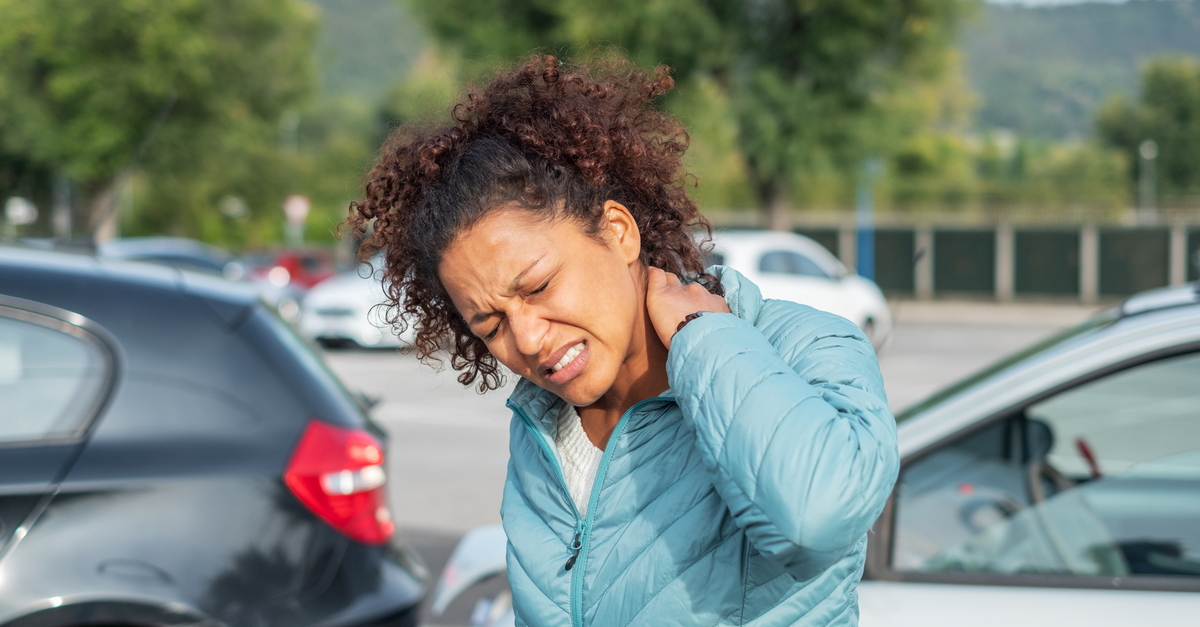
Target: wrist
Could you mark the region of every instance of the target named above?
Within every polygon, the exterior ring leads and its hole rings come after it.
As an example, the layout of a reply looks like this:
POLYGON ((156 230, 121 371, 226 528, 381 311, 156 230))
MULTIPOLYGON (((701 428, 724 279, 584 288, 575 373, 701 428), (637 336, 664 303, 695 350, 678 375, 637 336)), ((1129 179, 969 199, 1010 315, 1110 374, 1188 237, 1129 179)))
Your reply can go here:
POLYGON ((676 332, 677 333, 683 329, 688 323, 703 316, 713 314, 718 312, 700 310, 693 313, 687 314, 677 327, 676 332))

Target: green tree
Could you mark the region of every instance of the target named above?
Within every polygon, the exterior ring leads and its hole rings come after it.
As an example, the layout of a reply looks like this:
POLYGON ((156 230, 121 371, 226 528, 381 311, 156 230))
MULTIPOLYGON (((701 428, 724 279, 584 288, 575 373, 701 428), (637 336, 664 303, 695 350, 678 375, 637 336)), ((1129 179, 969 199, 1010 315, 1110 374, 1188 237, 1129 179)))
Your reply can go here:
POLYGON ((150 221, 164 226, 182 219, 197 223, 198 215, 181 215, 188 210, 215 207, 215 199, 226 193, 222 180, 247 190, 271 188, 277 165, 278 124, 282 113, 298 106, 314 85, 311 50, 315 33, 315 14, 309 5, 296 0, 63 0, 0 0, 0 131, 0 152, 65 174, 78 185, 92 207, 93 221, 109 215, 120 183, 140 171, 147 181, 147 194, 158 204, 150 221), (263 171, 268 181, 235 179, 255 179, 263 171))
POLYGON ((1142 73, 1140 98, 1135 104, 1118 95, 1106 102, 1097 115, 1096 125, 1098 134, 1103 141, 1125 153, 1129 167, 1130 181, 1136 181, 1138 174, 1138 148, 1146 140, 1154 140, 1158 146, 1157 169, 1158 189, 1164 196, 1200 195, 1200 110, 1200 59, 1192 57, 1158 58, 1145 66, 1142 73))
POLYGON ((470 58, 509 60, 535 48, 569 52, 610 43, 621 47, 640 65, 668 63, 683 83, 711 80, 721 87, 736 126, 737 143, 745 157, 748 177, 759 205, 769 209, 773 225, 784 226, 795 185, 805 174, 832 167, 851 173, 865 156, 886 153, 909 129, 906 116, 891 105, 894 95, 917 82, 935 80, 944 70, 957 25, 974 4, 971 0, 778 0, 768 2, 721 0, 620 0, 604 4, 580 0, 409 0, 437 37, 470 58))

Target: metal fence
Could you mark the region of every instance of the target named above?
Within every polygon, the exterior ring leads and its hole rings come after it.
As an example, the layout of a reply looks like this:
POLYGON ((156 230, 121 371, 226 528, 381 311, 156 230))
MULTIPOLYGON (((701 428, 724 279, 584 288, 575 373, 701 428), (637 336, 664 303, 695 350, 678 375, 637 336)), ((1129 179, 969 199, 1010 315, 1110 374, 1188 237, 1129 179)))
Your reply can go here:
MULTIPOLYGON (((1200 280, 1200 224, 1178 224, 1167 226, 1000 226, 943 226, 879 227, 875 235, 875 280, 888 295, 907 297, 964 296, 1010 300, 1014 298, 1067 298, 1089 303, 1102 299, 1119 297, 1154 288, 1200 280)), ((854 225, 799 227, 795 231, 818 241, 853 269, 855 257, 854 225)))

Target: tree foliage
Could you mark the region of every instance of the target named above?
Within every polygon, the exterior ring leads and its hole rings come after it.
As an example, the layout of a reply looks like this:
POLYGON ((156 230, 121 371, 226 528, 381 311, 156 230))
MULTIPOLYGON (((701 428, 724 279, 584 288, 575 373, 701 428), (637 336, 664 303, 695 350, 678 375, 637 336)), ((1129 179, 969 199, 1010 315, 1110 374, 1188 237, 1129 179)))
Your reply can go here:
POLYGON ((1138 147, 1146 140, 1153 140, 1158 146, 1157 167, 1158 189, 1164 196, 1200 195, 1200 111, 1200 59, 1192 57, 1166 57, 1154 60, 1145 66, 1141 79, 1141 95, 1136 103, 1118 95, 1112 98, 1100 109, 1096 123, 1098 134, 1105 142, 1128 155, 1130 181, 1137 180, 1138 147))
POLYGON ((89 0, 0 0, 0 129, 0 151, 11 163, 63 172, 93 199, 111 196, 116 179, 141 171, 149 185, 148 194, 163 205, 155 208, 163 228, 191 203, 208 210, 231 184, 247 192, 272 186, 272 170, 279 170, 275 153, 281 113, 300 104, 314 86, 311 50, 316 24, 311 7, 297 0, 89 0))
POLYGON ((409 0, 439 38, 472 59, 509 60, 535 48, 573 52, 608 43, 622 48, 639 64, 669 63, 683 83, 712 79, 720 87, 732 111, 738 145, 745 156, 748 176, 761 206, 785 203, 798 177, 827 163, 852 172, 864 156, 887 152, 904 133, 897 108, 889 105, 893 95, 915 82, 934 80, 944 71, 958 23, 974 4, 969 0, 624 0, 604 3, 575 0, 409 0))

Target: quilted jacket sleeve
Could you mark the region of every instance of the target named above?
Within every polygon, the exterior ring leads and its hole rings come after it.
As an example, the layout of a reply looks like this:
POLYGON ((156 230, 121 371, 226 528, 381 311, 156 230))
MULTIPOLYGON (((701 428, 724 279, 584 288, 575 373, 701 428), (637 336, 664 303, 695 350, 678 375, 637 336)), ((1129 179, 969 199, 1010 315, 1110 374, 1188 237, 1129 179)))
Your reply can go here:
POLYGON ((766 301, 756 326, 732 314, 706 315, 686 325, 673 339, 667 364, 671 388, 694 430, 698 447, 716 488, 755 548, 802 580, 817 575, 853 549, 880 514, 898 473, 895 421, 887 407, 881 374, 873 349, 855 326, 843 318, 784 301, 766 301))

